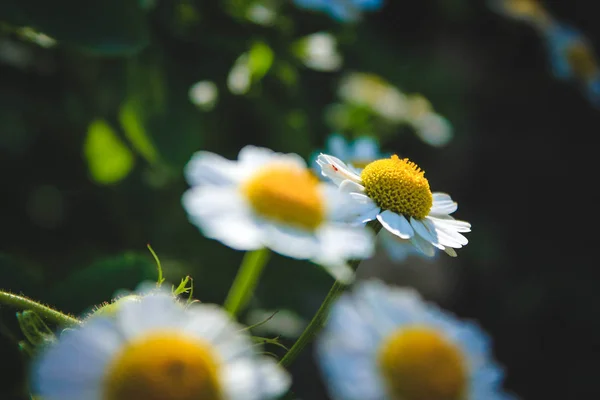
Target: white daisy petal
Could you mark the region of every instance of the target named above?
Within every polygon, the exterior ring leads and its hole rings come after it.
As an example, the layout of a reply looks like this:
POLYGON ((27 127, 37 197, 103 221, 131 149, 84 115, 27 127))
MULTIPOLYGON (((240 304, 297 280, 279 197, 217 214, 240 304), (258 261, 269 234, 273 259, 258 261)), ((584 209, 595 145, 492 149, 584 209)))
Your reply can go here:
POLYGON ((256 250, 267 246, 262 230, 257 225, 251 216, 237 215, 226 216, 218 220, 205 220, 202 226, 202 231, 205 236, 212 239, 218 240, 230 247, 237 250, 256 250))
POLYGON ((450 195, 446 193, 442 192, 433 192, 432 195, 433 200, 436 201, 452 201, 452 199, 450 195))
POLYGON ((354 277, 354 272, 350 269, 345 260, 352 259, 364 259, 370 257, 374 251, 374 236, 369 230, 360 228, 355 228, 342 225, 338 226, 330 225, 321 229, 318 234, 321 248, 317 256, 313 261, 320 264, 338 279, 344 282, 351 282, 354 277))
POLYGON ((359 215, 354 221, 358 221, 361 223, 365 223, 373 220, 377 218, 381 211, 379 207, 375 207, 362 212, 359 215))
POLYGON ((227 185, 238 181, 242 176, 237 162, 226 159, 219 155, 210 152, 200 151, 194 154, 184 169, 184 175, 187 181, 191 185, 199 185, 203 184, 220 185, 227 185))
POLYGON ((316 235, 312 232, 280 224, 266 224, 262 227, 266 245, 274 251, 292 258, 301 259, 310 259, 315 257, 319 250, 319 241, 316 235))
MULTIPOLYGON (((435 220, 429 219, 435 228, 437 234, 441 237, 448 237, 462 245, 467 245, 469 240, 452 227, 440 222, 439 220, 435 220)), ((456 246, 451 246, 454 247, 456 246)))
POLYGON ((414 231, 410 224, 404 216, 395 213, 389 210, 385 210, 377 216, 378 221, 382 224, 382 226, 390 232, 399 237, 403 239, 410 239, 414 235, 414 231))
POLYGON ((420 236, 426 241, 430 243, 434 246, 440 248, 442 251, 444 248, 444 246, 440 244, 438 236, 435 230, 430 231, 426 225, 420 220, 410 217, 410 223, 416 233, 420 236))
POLYGON ((199 186, 191 188, 184 193, 182 197, 182 205, 190 217, 206 218, 211 219, 220 217, 223 215, 230 214, 238 210, 243 211, 247 209, 244 199, 240 196, 238 190, 234 187, 199 186))
POLYGON ((350 180, 345 180, 340 183, 339 188, 340 191, 348 193, 364 193, 365 189, 362 185, 354 181, 350 180))
POLYGON ((332 180, 334 184, 339 185, 345 180, 350 180, 360 184, 361 180, 360 176, 353 171, 342 161, 335 157, 329 155, 321 154, 317 157, 317 162, 321 167, 322 175, 332 180))
POLYGON ((267 360, 258 360, 244 359, 227 365, 221 377, 222 384, 226 389, 225 394, 225 398, 229 400, 267 400, 274 399, 286 391, 291 382, 289 375, 274 363, 267 360))
POLYGON ((445 215, 452 214, 457 210, 458 206, 456 202, 444 200, 442 201, 438 201, 434 200, 432 207, 430 211, 430 215, 438 215, 436 214, 445 215))
POLYGON ((113 355, 117 352, 123 341, 115 327, 114 321, 107 318, 98 317, 89 320, 86 324, 86 329, 70 329, 64 332, 56 345, 51 345, 44 355, 34 363, 32 383, 33 390, 37 393, 42 393, 49 399, 78 400, 82 399, 101 400, 100 388, 105 368, 113 355))
POLYGON ((426 217, 426 223, 428 226, 432 226, 435 231, 439 241, 442 245, 451 247, 456 248, 460 248, 464 245, 468 244, 468 240, 463 236, 459 233, 451 229, 449 229, 445 226, 440 225, 434 222, 426 217))
POLYGON ((443 218, 439 216, 429 216, 426 218, 429 218, 437 224, 441 224, 448 227, 449 229, 453 229, 459 232, 471 232, 471 224, 467 222, 463 221, 456 220, 452 218, 443 218))
POLYGON ((433 257, 435 254, 435 249, 431 242, 428 241, 424 239, 419 235, 415 235, 410 238, 411 243, 419 250, 425 255, 429 257, 433 257))
POLYGON ((181 304, 174 302, 172 296, 165 293, 159 293, 144 296, 144 301, 123 303, 120 307, 119 312, 116 318, 123 335, 128 339, 145 333, 149 331, 163 329, 176 329, 181 323, 184 316, 185 310, 181 304))

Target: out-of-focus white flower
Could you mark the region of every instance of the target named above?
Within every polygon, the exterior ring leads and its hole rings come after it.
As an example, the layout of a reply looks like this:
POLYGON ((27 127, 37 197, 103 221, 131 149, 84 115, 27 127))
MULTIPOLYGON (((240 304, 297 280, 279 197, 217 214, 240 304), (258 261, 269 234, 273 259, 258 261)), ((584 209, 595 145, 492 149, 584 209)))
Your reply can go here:
POLYGON ((321 167, 323 175, 339 186, 341 192, 352 194, 353 199, 362 206, 360 212, 355 215, 351 223, 360 224, 377 219, 386 230, 400 239, 407 240, 417 249, 424 254, 431 257, 435 255, 435 248, 445 251, 450 256, 456 256, 455 249, 465 245, 469 242, 461 233, 470 232, 472 226, 467 222, 455 220, 450 214, 457 210, 457 205, 448 194, 437 192, 432 193, 422 170, 415 164, 407 159, 401 159, 394 154, 391 158, 378 160, 369 164, 358 174, 341 160, 329 155, 321 154, 317 161, 321 167))
POLYGON ((585 35, 576 29, 565 24, 556 22, 549 25, 543 32, 550 58, 550 62, 553 74, 557 79, 566 80, 570 80, 578 83, 582 88, 589 101, 596 107, 600 106, 600 68, 593 46, 585 35))
POLYGON ((489 7, 494 11, 513 19, 521 20, 530 24, 540 30, 547 28, 552 22, 551 16, 542 3, 538 0, 488 0, 489 7))
POLYGON ((186 307, 176 301, 171 294, 161 292, 144 295, 138 300, 121 303, 112 316, 100 315, 91 318, 79 328, 65 331, 56 343, 45 350, 35 364, 32 380, 35 394, 46 400, 86 400, 185 399, 200 398, 210 400, 266 400, 279 398, 290 386, 290 377, 273 359, 260 355, 250 336, 219 307, 207 304, 192 304, 186 307))
POLYGON ((275 10, 266 4, 254 3, 247 8, 246 14, 246 18, 251 21, 257 24, 267 26, 272 25, 276 18, 277 14, 275 10))
POLYGON ((337 279, 346 282, 352 281, 354 274, 346 262, 351 259, 361 259, 370 257, 373 251, 373 236, 371 231, 364 227, 351 227, 345 223, 361 206, 352 200, 350 194, 339 192, 335 186, 318 180, 306 166, 305 162, 299 155, 277 153, 265 148, 246 146, 240 151, 237 161, 227 160, 216 154, 202 151, 195 154, 185 169, 186 179, 193 187, 183 194, 182 202, 191 222, 198 226, 205 235, 238 250, 254 250, 265 247, 292 258, 309 260, 321 265, 337 279))
POLYGON ((215 83, 211 81, 200 81, 191 86, 189 91, 189 95, 191 102, 203 110, 208 111, 215 107, 218 97, 218 89, 215 83))
POLYGON ((502 391, 503 370, 492 357, 489 338, 475 323, 457 320, 453 315, 423 300, 415 290, 406 288, 394 288, 374 280, 362 283, 355 288, 353 292, 342 295, 333 306, 325 329, 317 339, 316 352, 325 383, 332 397, 337 400, 463 400, 507 400, 515 397, 502 391))
POLYGON ((306 66, 313 69, 321 71, 337 71, 341 66, 343 61, 342 56, 337 49, 337 40, 333 35, 327 32, 319 32, 307 36, 301 39, 297 44, 297 49, 299 57, 306 66))
POLYGON ((350 73, 342 79, 338 88, 338 95, 345 101, 349 103, 368 107, 381 116, 391 122, 399 123, 406 119, 408 111, 408 107, 406 95, 377 75, 364 73, 350 73))
POLYGON ((237 59, 229 73, 227 79, 227 86, 233 94, 239 95, 247 93, 250 88, 251 84, 251 73, 250 69, 248 65, 248 54, 244 53, 237 59))

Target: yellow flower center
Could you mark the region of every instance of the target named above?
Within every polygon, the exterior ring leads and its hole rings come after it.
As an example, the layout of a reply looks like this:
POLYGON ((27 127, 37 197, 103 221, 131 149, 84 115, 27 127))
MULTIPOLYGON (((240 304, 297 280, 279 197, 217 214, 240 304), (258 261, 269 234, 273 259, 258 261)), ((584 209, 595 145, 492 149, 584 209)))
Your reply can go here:
POLYGON ((459 400, 465 398, 467 386, 467 369, 463 355, 458 347, 443 337, 439 332, 429 328, 421 327, 412 327, 398 330, 390 335, 384 342, 379 350, 378 359, 380 369, 389 390, 394 398, 406 400, 459 400))
POLYGON ((323 222, 325 215, 325 206, 318 188, 319 181, 309 170, 279 163, 275 163, 267 166, 258 172, 244 185, 242 190, 256 213, 268 219, 305 229, 314 230, 323 222))
POLYGON ((391 158, 378 160, 367 165, 361 173, 361 179, 367 195, 380 207, 385 210, 390 210, 396 213, 422 220, 428 214, 433 203, 432 195, 428 181, 424 176, 424 172, 415 164, 407 159, 400 159, 395 154, 391 158))
POLYGON ((585 80, 590 78, 597 74, 598 70, 597 62, 589 46, 582 42, 575 42, 566 49, 566 56, 575 76, 585 80))
POLYGON ((103 400, 130 400, 134 399, 153 400, 195 400, 199 399, 208 400, 223 400, 221 389, 217 374, 219 365, 212 348, 206 343, 183 336, 166 333, 159 333, 150 335, 126 345, 110 364, 104 382, 104 393, 103 400))

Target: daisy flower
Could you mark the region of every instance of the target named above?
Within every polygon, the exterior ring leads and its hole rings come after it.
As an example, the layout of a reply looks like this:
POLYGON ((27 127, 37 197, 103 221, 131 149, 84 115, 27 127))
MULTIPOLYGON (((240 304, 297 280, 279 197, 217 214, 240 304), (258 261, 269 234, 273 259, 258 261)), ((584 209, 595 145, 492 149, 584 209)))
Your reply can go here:
POLYGON ((600 70, 593 46, 585 35, 579 31, 567 25, 559 23, 553 23, 546 28, 543 32, 550 58, 550 62, 553 73, 557 79, 578 81, 583 87, 590 102, 597 106, 600 102, 600 70))
POLYGON ((494 11, 514 19, 523 21, 531 24, 538 29, 543 29, 551 23, 552 19, 549 13, 540 0, 488 0, 489 7, 494 11))
POLYGON ((354 217, 349 222, 360 225, 376 218, 386 230, 400 239, 410 242, 414 247, 427 256, 434 257, 436 248, 444 251, 451 256, 456 256, 455 249, 465 245, 469 242, 461 233, 470 232, 471 225, 467 222, 455 220, 450 214, 457 210, 457 205, 448 194, 437 192, 432 193, 422 170, 415 164, 407 159, 401 159, 395 155, 389 158, 377 160, 369 164, 358 174, 337 158, 329 155, 321 154, 317 161, 321 167, 323 175, 329 178, 339 187, 341 192, 349 193, 357 204, 353 207, 354 217))
POLYGON ((159 292, 143 296, 138 301, 122 303, 112 317, 95 315, 79 328, 65 330, 56 344, 45 349, 34 364, 32 381, 35 394, 46 400, 129 400, 133 399, 156 400, 162 399, 179 400, 203 399, 210 400, 251 400, 274 399, 285 393, 290 384, 290 376, 271 358, 259 354, 248 333, 216 305, 195 304, 185 307, 169 294, 159 292))
POLYGON ((415 290, 389 287, 376 280, 364 282, 356 287, 353 293, 343 294, 332 307, 328 322, 316 342, 316 354, 327 388, 334 400, 495 400, 512 398, 502 391, 503 370, 492 358, 489 338, 474 323, 461 321, 434 305, 426 303, 415 290))
POLYGON ((338 280, 347 283, 353 279, 353 272, 346 262, 351 259, 361 259, 370 257, 373 251, 373 234, 367 227, 349 226, 346 222, 353 211, 351 206, 354 202, 349 195, 341 192, 333 185, 318 180, 307 167, 305 162, 299 155, 277 153, 265 148, 246 146, 240 151, 237 161, 228 160, 216 154, 202 151, 195 154, 185 169, 186 178, 192 186, 183 196, 182 201, 191 222, 199 227, 205 236, 218 240, 235 249, 242 250, 254 250, 266 247, 276 252, 293 258, 309 260, 323 266, 338 280))

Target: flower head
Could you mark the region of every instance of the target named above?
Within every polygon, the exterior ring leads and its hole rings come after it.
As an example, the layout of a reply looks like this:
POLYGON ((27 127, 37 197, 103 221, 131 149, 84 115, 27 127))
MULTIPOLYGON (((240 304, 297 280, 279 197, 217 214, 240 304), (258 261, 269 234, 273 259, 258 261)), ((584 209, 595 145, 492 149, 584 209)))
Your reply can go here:
POLYGON ((434 305, 424 302, 416 291, 411 289, 391 288, 375 280, 360 284, 352 294, 345 294, 333 305, 328 323, 317 341, 317 354, 319 363, 329 390, 334 398, 340 400, 453 400, 476 399, 494 400, 510 398, 501 391, 502 368, 491 358, 489 339, 475 324, 458 320, 434 305))
POLYGON ((511 18, 521 20, 531 24, 539 29, 544 29, 551 23, 552 19, 549 13, 540 0, 488 0, 488 3, 491 9, 501 14, 503 14, 511 18))
POLYGON ((258 353, 250 336, 219 307, 207 304, 192 304, 186 308, 167 293, 157 292, 140 297, 139 301, 122 303, 112 316, 94 316, 79 328, 63 332, 58 342, 45 350, 35 364, 32 380, 36 393, 46 400, 128 400, 132 399, 161 400, 191 400, 200 398, 210 400, 259 400, 276 398, 287 390, 291 381, 286 372, 278 367, 275 361, 258 353))
POLYGON ((352 279, 353 274, 346 260, 370 257, 373 250, 372 232, 363 227, 352 227, 344 222, 353 214, 351 196, 346 193, 340 193, 335 186, 320 181, 310 172, 302 158, 294 154, 276 153, 268 149, 247 146, 240 151, 237 161, 230 161, 210 152, 197 152, 186 168, 186 178, 192 186, 183 196, 182 201, 192 223, 196 224, 206 236, 218 240, 235 249, 250 250, 267 247, 279 253, 290 257, 309 260, 322 265, 337 279, 348 281, 352 279))
POLYGON ((371 220, 377 219, 385 229, 400 239, 409 241, 414 247, 427 256, 435 256, 435 247, 452 256, 456 256, 455 249, 465 245, 469 242, 461 233, 470 231, 470 223, 456 220, 449 215, 457 210, 457 205, 447 193, 431 192, 429 184, 422 170, 410 160, 400 158, 394 155, 388 159, 377 160, 367 165, 359 175, 336 157, 321 154, 317 161, 321 167, 323 176, 330 178, 343 192, 350 193, 355 202, 361 205, 356 208, 356 213, 350 223, 361 224, 371 220))
POLYGON ((576 29, 564 24, 553 22, 543 32, 546 41, 546 45, 549 53, 552 70, 556 78, 563 80, 571 80, 580 84, 588 99, 592 104, 596 106, 600 105, 600 67, 593 46, 585 35, 576 29))

